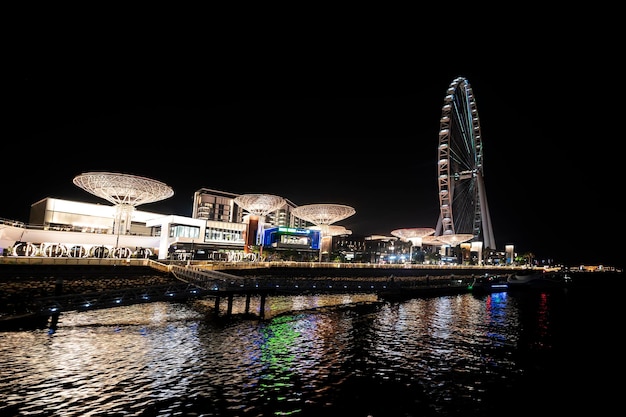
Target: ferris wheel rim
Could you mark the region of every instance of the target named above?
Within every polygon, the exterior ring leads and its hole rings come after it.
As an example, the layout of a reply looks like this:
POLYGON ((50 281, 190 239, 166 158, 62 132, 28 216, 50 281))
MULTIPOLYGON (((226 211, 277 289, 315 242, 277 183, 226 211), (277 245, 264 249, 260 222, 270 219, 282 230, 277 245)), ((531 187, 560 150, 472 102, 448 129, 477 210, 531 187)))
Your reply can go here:
POLYGON ((437 230, 437 235, 447 235, 463 233, 471 233, 476 237, 480 232, 480 221, 482 217, 478 193, 479 181, 483 176, 482 144, 479 119, 476 104, 471 86, 466 78, 458 77, 451 82, 445 96, 440 123, 438 153, 438 183, 440 214, 437 230))

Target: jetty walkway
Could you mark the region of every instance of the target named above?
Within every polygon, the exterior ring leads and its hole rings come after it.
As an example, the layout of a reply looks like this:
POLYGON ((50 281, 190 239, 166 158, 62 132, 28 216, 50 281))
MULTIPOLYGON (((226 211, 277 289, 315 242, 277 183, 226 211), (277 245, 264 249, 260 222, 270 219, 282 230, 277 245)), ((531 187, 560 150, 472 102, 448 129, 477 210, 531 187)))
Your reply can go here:
MULTIPOLYGON (((73 262, 57 269, 36 263, 30 264, 32 268, 18 268, 26 275, 32 275, 54 281, 51 271, 56 275, 56 284, 61 287, 44 297, 35 297, 29 301, 28 314, 18 314, 23 317, 0 317, 0 327, 12 320, 36 317, 54 317, 65 311, 80 311, 157 301, 184 301, 188 299, 214 297, 215 311, 219 315, 222 299, 227 301, 226 314, 230 314, 234 297, 245 297, 248 306, 252 297, 260 297, 261 308, 257 313, 245 312, 262 318, 266 298, 270 296, 333 293, 363 293, 376 294, 380 300, 394 300, 463 293, 468 291, 474 276, 485 273, 484 269, 451 268, 386 268, 370 267, 342 268, 337 265, 277 263, 266 264, 252 263, 231 265, 223 264, 185 264, 181 263, 165 264, 149 260, 142 260, 134 265, 148 267, 155 273, 170 277, 163 285, 142 285, 126 288, 102 288, 97 291, 75 291, 68 294, 63 291, 63 279, 58 277, 78 276, 85 271, 73 262)), ((119 260, 112 267, 98 264, 111 274, 132 274, 133 266, 120 264, 119 260)), ((505 271, 493 268, 489 273, 510 273, 510 269, 505 271)), ((88 270, 90 274, 97 272, 93 260, 88 270)), ((67 278, 65 288, 72 282, 67 278)), ((91 282, 90 275, 83 280, 91 282)))
POLYGON ((237 275, 233 273, 207 269, 201 267, 172 265, 171 271, 178 280, 193 285, 206 291, 218 294, 241 293, 303 294, 310 293, 360 293, 365 292, 386 295, 397 292, 431 288, 452 287, 457 290, 467 286, 470 282, 469 277, 463 278, 454 274, 435 276, 428 275, 407 277, 397 276, 392 272, 383 276, 329 276, 325 274, 308 276, 299 276, 292 273, 261 275, 257 271, 253 274, 237 275))

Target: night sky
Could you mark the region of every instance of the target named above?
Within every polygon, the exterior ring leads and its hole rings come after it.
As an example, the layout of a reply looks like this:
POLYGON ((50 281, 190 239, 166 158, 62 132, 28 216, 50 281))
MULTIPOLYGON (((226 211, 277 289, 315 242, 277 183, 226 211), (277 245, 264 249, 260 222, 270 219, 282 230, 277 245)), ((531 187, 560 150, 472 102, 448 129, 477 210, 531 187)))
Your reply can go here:
POLYGON ((171 186, 176 194, 168 200, 141 206, 140 210, 191 216, 193 193, 202 187, 235 193, 263 193, 279 195, 298 205, 332 203, 353 206, 357 214, 338 223, 356 234, 390 234, 396 228, 435 227, 438 215, 437 156, 439 121, 447 87, 458 76, 469 80, 477 104, 484 147, 485 185, 498 249, 513 243, 518 253, 532 252, 537 258, 572 264, 602 264, 623 266, 621 207, 621 172, 618 143, 620 114, 613 109, 617 83, 616 58, 591 51, 561 52, 536 57, 530 49, 523 53, 460 60, 362 57, 357 62, 337 53, 325 60, 303 54, 276 62, 259 54, 227 63, 217 58, 190 62, 179 57, 152 57, 149 62, 104 59, 95 54, 84 60, 50 60, 50 53, 19 65, 11 83, 3 140, 3 196, 0 217, 27 222, 31 204, 48 197, 109 204, 72 184, 74 176, 88 171, 112 171, 154 178, 171 186))

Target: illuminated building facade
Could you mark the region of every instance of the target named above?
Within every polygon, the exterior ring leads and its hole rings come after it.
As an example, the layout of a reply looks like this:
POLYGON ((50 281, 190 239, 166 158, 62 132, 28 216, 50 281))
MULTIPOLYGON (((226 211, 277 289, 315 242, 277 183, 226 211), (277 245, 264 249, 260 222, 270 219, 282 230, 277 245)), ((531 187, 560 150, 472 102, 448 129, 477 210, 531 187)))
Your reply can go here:
POLYGON ((316 251, 320 249, 321 235, 320 231, 306 228, 302 228, 282 227, 275 227, 264 230, 263 242, 263 246, 279 249, 306 250, 316 251))
MULTIPOLYGON (((137 257, 151 257, 159 259, 198 260, 228 260, 235 261, 245 259, 246 227, 244 209, 236 204, 235 200, 239 195, 215 190, 201 189, 194 194, 193 217, 161 214, 134 209, 123 230, 115 229, 119 214, 116 205, 96 204, 50 198, 42 199, 31 206, 28 226, 20 222, 0 220, 0 253, 9 256, 90 257, 114 257, 118 258, 137 257)), ((305 228, 309 223, 293 216, 290 211, 296 206, 286 199, 284 206, 267 214, 265 222, 269 228, 279 227, 305 228)), ((316 251, 319 247, 317 240, 312 239, 311 243, 316 251)), ((255 243, 262 244, 261 234, 255 243)))
POLYGON ((253 252, 245 250, 246 246, 249 213, 234 201, 241 195, 203 188, 194 194, 193 217, 161 214, 134 209, 122 230, 115 228, 120 215, 115 205, 95 204, 51 198, 42 199, 31 206, 29 224, 0 219, 0 253, 11 256, 84 257, 114 258, 145 257, 167 260, 224 260, 231 261, 264 259, 315 260, 314 253, 324 251, 324 260, 332 262, 394 263, 411 262, 411 245, 392 236, 354 236, 342 226, 331 225, 315 226, 309 221, 295 217, 296 205, 287 200, 279 209, 273 209, 265 215, 264 223, 253 243, 258 246, 253 252), (324 245, 324 227, 326 231, 326 250, 324 245))
MULTIPOLYGON (((245 214, 244 209, 236 204, 235 199, 243 195, 205 188, 202 188, 194 193, 192 213, 192 218, 224 222, 239 223, 243 223, 245 214)), ((265 215, 265 223, 274 226, 305 227, 309 225, 306 221, 293 216, 292 212, 297 206, 289 200, 285 198, 285 204, 279 208, 270 212, 265 215)))

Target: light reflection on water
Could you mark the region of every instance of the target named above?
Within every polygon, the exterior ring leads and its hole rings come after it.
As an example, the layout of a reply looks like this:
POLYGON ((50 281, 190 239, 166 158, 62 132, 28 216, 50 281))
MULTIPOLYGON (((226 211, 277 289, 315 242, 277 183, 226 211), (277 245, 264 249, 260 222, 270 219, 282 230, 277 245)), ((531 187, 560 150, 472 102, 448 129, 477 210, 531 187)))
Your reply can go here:
MULTIPOLYGON (((284 313, 296 311, 310 310, 330 306, 344 305, 358 303, 376 302, 378 297, 374 294, 323 294, 319 295, 277 296, 267 297, 263 312, 263 317, 267 319, 284 313)), ((248 306, 246 308, 246 297, 233 297, 231 309, 232 314, 241 314, 248 313, 259 316, 261 315, 261 301, 260 297, 250 297, 248 306)), ((198 302, 206 311, 214 309, 214 300, 199 300, 198 302)), ((219 304, 219 314, 223 316, 227 314, 228 306, 227 300, 221 300, 219 304)))
MULTIPOLYGON (((268 298, 265 320, 207 315, 212 300, 189 303, 153 303, 62 315, 56 333, 43 330, 0 333, 0 415, 100 416, 105 415, 149 416, 184 415, 213 416, 317 415, 386 416, 484 415, 517 396, 508 391, 522 389, 528 370, 547 365, 519 359, 530 352, 537 358, 553 352, 555 334, 561 332, 553 318, 556 301, 550 295, 536 294, 531 302, 502 292, 477 297, 470 294, 378 303, 369 295, 327 295, 268 298), (526 303, 534 308, 524 310, 526 303)), ((233 304, 233 313, 245 313, 245 299, 236 299, 233 304)), ((251 300, 251 311, 258 311, 258 301, 251 300)))

